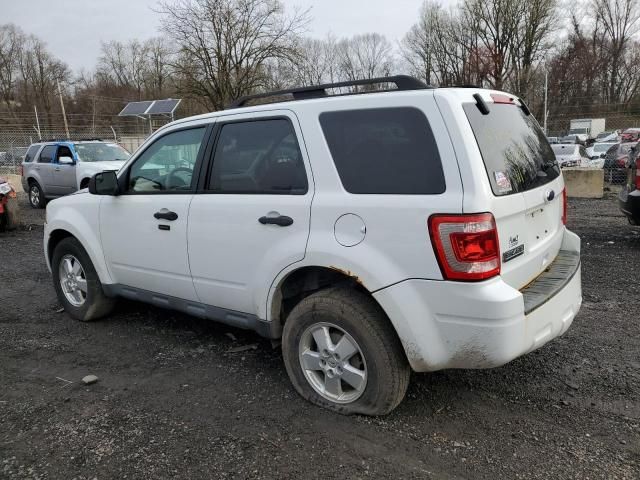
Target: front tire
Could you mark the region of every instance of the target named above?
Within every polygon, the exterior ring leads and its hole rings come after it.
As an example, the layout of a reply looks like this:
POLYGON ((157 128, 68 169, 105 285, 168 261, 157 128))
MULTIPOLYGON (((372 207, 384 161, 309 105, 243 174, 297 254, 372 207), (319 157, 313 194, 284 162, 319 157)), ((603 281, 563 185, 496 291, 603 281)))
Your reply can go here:
POLYGON ((46 203, 45 196, 44 198, 44 193, 41 188, 37 182, 34 181, 29 184, 29 200, 31 207, 37 209, 41 209, 45 207, 46 203))
POLYGON ((336 287, 314 293, 297 304, 288 317, 284 327, 282 348, 285 365, 289 376, 297 392, 312 403, 346 414, 384 415, 393 410, 404 398, 410 377, 410 369, 398 338, 387 317, 378 304, 368 296, 356 290, 336 287))
POLYGON ((91 321, 102 317, 110 313, 115 305, 115 300, 105 296, 99 278, 87 253, 78 240, 71 236, 60 241, 54 250, 51 264, 54 287, 59 300, 69 315, 76 319, 83 321, 91 321))

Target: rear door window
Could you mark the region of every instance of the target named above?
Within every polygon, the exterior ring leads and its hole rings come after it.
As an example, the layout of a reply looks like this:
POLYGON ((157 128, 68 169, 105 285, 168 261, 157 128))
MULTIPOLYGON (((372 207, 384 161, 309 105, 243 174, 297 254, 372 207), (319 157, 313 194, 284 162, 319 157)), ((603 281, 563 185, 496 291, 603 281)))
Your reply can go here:
POLYGON ((343 186, 348 193, 359 194, 442 194, 445 190, 445 180, 440 157, 435 139, 426 116, 419 109, 408 107, 326 112, 320 115, 321 126, 343 186))
POLYGON ((25 157, 24 162, 28 163, 32 161, 40 147, 40 145, 33 145, 28 149, 26 155, 25 153, 25 157))
POLYGON ((43 148, 43 149, 39 156, 38 163, 52 163, 56 150, 57 147, 54 145, 48 145, 43 148))
POLYGON ((509 195, 539 187, 552 181, 560 175, 560 170, 557 164, 554 153, 541 129, 532 115, 526 115, 522 109, 512 104, 489 103, 490 112, 486 115, 481 114, 475 103, 467 103, 462 106, 469 121, 482 156, 493 193, 497 196, 509 195))
POLYGON ((293 126, 289 120, 279 118, 229 123, 222 126, 215 150, 214 161, 208 188, 212 192, 224 194, 256 194, 305 195, 308 190, 307 176, 293 126))

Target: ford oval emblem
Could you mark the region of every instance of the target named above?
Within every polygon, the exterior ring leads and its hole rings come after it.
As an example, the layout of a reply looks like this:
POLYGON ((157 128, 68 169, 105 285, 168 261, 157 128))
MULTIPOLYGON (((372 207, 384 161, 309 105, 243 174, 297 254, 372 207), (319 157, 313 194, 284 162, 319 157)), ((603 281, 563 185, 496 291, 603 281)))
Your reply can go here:
POLYGON ((555 197, 555 192, 552 190, 546 190, 544 194, 545 199, 547 202, 551 202, 555 197))

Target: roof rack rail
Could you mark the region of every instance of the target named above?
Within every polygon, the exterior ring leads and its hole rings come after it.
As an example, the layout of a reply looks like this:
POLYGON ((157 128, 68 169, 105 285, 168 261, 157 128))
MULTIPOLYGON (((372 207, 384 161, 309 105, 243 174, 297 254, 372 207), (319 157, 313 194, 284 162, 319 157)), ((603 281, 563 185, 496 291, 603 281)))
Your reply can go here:
POLYGON ((42 143, 49 142, 67 142, 72 140, 65 138, 50 138, 48 139, 40 139, 37 141, 42 143))
MULTIPOLYGON (((227 108, 230 109, 242 107, 250 100, 288 95, 292 95, 294 100, 302 100, 316 98, 320 98, 329 96, 326 91, 328 89, 357 86, 372 85, 384 83, 394 83, 399 91, 426 89, 433 88, 420 80, 407 75, 397 75, 393 76, 338 82, 312 86, 308 86, 256 94, 241 97, 232 102, 227 108)), ((383 91, 397 91, 395 90, 380 90, 350 93, 346 95, 369 93, 377 93, 383 91)), ((277 100, 275 101, 266 103, 277 103, 283 100, 277 100)))

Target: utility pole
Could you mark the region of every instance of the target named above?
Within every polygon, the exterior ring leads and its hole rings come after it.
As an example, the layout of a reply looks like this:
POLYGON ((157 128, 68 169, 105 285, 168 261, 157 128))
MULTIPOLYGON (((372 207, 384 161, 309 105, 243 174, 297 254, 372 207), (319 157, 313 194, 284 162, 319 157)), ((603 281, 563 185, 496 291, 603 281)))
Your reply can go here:
POLYGON ((93 96, 92 109, 92 133, 95 137, 95 125, 96 107, 96 98, 97 97, 93 96))
POLYGON ((548 135, 547 127, 548 107, 548 71, 545 67, 545 71, 544 102, 544 131, 545 135, 548 135))
POLYGON ((70 139, 70 135, 67 121, 65 109, 63 101, 63 99, 59 82, 59 80, 57 80, 57 84, 60 101, 63 116, 65 128, 67 139, 70 139))
POLYGON ((40 127, 38 114, 36 105, 34 105, 35 116, 37 125, 37 131, 39 139, 42 139, 41 131, 40 127))

